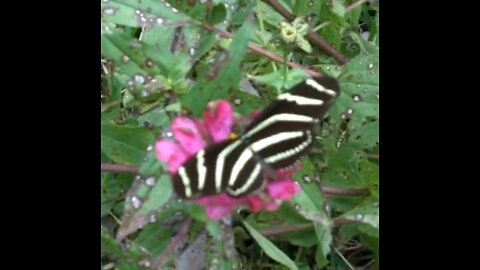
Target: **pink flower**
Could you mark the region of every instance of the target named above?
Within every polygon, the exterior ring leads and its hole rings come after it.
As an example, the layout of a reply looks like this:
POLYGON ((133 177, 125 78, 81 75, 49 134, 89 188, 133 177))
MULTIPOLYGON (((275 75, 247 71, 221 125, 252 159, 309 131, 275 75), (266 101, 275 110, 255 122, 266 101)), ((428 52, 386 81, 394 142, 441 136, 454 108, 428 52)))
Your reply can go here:
POLYGON ((268 184, 266 188, 268 194, 273 198, 281 200, 290 200, 293 196, 299 192, 300 192, 300 188, 297 183, 293 181, 290 179, 285 179, 283 180, 273 181, 268 184))
POLYGON ((228 102, 224 101, 220 101, 216 103, 210 103, 208 107, 204 112, 205 123, 210 134, 214 142, 219 142, 224 140, 228 138, 231 132, 234 120, 233 114, 233 110, 231 106, 228 102))
MULTIPOLYGON (((173 121, 172 126, 175 141, 169 140, 161 140, 157 141, 155 147, 157 159, 161 161, 167 165, 170 173, 175 173, 182 164, 190 157, 194 155, 200 150, 207 146, 209 141, 219 142, 229 138, 234 122, 233 110, 230 103, 222 100, 217 102, 212 102, 204 112, 203 116, 204 123, 198 120, 194 120, 184 117, 178 117, 173 121)), ((289 200, 301 190, 293 178, 293 172, 285 171, 276 171, 276 180, 270 180, 263 191, 259 194, 254 194, 239 198, 233 198, 224 193, 201 198, 195 200, 196 203, 204 207, 206 216, 212 220, 218 220, 228 216, 238 209, 242 208, 250 210, 251 212, 268 211, 277 211, 282 201, 289 200)), ((258 116, 258 113, 251 113, 252 118, 258 116)), ((297 170, 300 168, 298 164, 293 170, 297 170)))

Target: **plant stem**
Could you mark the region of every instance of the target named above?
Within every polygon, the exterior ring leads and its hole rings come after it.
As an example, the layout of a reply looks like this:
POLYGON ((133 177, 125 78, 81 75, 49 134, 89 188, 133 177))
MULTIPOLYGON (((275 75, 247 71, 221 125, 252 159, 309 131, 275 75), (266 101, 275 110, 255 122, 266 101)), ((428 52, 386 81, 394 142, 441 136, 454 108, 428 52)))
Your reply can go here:
MULTIPOLYGON (((285 64, 283 58, 259 46, 249 42, 248 47, 251 52, 258 55, 264 56, 278 63, 285 64)), ((293 62, 288 62, 286 63, 289 67, 301 69, 313 77, 318 78, 324 77, 325 76, 315 71, 302 66, 293 62)), ((201 27, 207 30, 217 33, 224 38, 231 38, 234 36, 229 33, 207 24, 202 24, 201 27)))

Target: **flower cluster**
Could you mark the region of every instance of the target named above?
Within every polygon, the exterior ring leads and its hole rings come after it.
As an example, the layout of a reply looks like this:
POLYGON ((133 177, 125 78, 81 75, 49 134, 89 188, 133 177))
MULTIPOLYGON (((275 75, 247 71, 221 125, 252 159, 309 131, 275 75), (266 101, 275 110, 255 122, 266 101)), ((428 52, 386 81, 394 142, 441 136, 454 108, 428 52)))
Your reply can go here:
MULTIPOLYGON (((229 139, 232 134, 232 128, 235 121, 232 107, 229 102, 222 100, 214 103, 210 103, 204 112, 203 117, 203 121, 198 119, 192 119, 185 117, 178 117, 173 121, 171 126, 174 137, 174 140, 163 139, 156 142, 155 147, 157 159, 166 164, 170 173, 175 173, 181 165, 200 150, 212 143, 217 143, 229 139)), ((233 198, 225 193, 201 198, 195 200, 196 203, 204 207, 206 216, 212 220, 218 220, 230 215, 239 208, 246 208, 253 212, 266 211, 276 211, 282 201, 289 200, 301 190, 293 178, 293 171, 275 171, 276 179, 270 181, 266 184, 262 194, 254 194, 239 198, 233 198)))

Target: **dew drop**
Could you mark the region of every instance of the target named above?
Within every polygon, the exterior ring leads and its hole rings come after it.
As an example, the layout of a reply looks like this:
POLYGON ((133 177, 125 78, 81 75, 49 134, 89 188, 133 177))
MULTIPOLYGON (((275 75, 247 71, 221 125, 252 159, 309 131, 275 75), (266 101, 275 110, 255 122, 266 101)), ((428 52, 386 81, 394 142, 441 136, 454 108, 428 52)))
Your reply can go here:
POLYGON ((147 92, 144 88, 144 90, 142 90, 141 95, 143 97, 148 97, 149 95, 148 90, 147 92))
POLYGON ((114 8, 110 7, 106 8, 103 9, 104 14, 109 15, 114 15, 116 11, 114 8))
POLYGON ((189 51, 190 56, 193 56, 195 53, 195 49, 194 48, 190 48, 189 51))
POLYGON ((183 201, 180 197, 178 200, 177 198, 177 203, 179 203, 179 204, 183 202, 183 201))
POLYGON ((153 146, 151 145, 149 145, 146 150, 148 151, 146 152, 149 152, 153 150, 153 146))
POLYGON ((127 55, 125 55, 122 57, 122 61, 125 63, 128 63, 130 59, 127 55))
POLYGON ((313 6, 313 1, 310 1, 308 4, 309 7, 313 6))
MULTIPOLYGON (((138 15, 140 15, 142 12, 141 11, 137 9, 136 11, 135 9, 135 13, 138 15)), ((142 15, 143 15, 143 14, 142 13, 142 15)))
POLYGON ((373 63, 372 63, 368 65, 368 69, 373 69, 374 66, 373 63))
POLYGON ((110 1, 108 0, 101 0, 105 3, 108 3, 110 1))
POLYGON ((301 206, 299 204, 295 204, 294 208, 295 208, 296 211, 300 211, 301 210, 301 206))
POLYGON ((130 80, 126 83, 130 86, 133 86, 134 84, 135 83, 131 80, 130 80))
POLYGON ((170 204, 165 204, 164 207, 166 209, 170 208, 170 204))
POLYGON ((362 86, 360 84, 356 84, 356 87, 359 88, 362 86))
POLYGON ((150 267, 151 265, 150 261, 148 260, 144 260, 146 261, 141 262, 140 266, 141 264, 141 266, 150 267))
POLYGON ((179 12, 178 11, 176 8, 172 7, 172 11, 175 13, 179 12))
POLYGON ((149 216, 149 222, 152 223, 156 222, 156 216, 157 215, 153 214, 149 216))
POLYGON ((379 100, 379 94, 376 95, 377 100, 379 100))
POLYGON ((155 177, 151 177, 149 178, 145 181, 147 186, 154 186, 156 181, 155 177))
POLYGON ((149 58, 146 62, 146 66, 150 68, 152 68, 154 66, 154 62, 150 59, 149 58))
POLYGON ((355 93, 352 98, 354 102, 358 102, 362 101, 362 99, 360 95, 356 95, 355 93))
POLYGON ((158 25, 162 25, 164 21, 162 18, 157 18, 156 22, 157 22, 158 25))
POLYGON ((327 66, 326 69, 328 71, 332 68, 329 66, 327 66))
POLYGON ((242 103, 242 100, 238 98, 234 99, 234 104, 239 105, 243 104, 242 103))
POLYGON ((360 221, 364 219, 362 218, 364 218, 362 214, 357 214, 355 218, 355 220, 360 221))
POLYGON ((171 6, 168 2, 164 4, 168 7, 172 7, 171 6))
POLYGON ((365 88, 364 90, 363 88, 363 93, 367 93, 368 91, 369 90, 365 88))
POLYGON ((305 175, 304 174, 303 179, 306 183, 311 183, 312 181, 311 177, 307 175, 305 175))
POLYGON ((131 202, 133 207, 135 208, 133 209, 137 209, 141 206, 141 202, 139 198, 135 196, 131 198, 131 202))
POLYGON ((135 75, 134 78, 137 83, 142 84, 145 82, 145 77, 141 75, 135 75))

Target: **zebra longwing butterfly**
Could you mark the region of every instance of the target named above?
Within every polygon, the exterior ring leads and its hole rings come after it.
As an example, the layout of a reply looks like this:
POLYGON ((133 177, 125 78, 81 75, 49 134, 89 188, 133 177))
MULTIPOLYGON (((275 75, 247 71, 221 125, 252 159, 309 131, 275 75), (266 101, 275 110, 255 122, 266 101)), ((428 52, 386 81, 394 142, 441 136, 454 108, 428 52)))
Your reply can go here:
POLYGON ((289 168, 302 158, 310 149, 313 144, 314 136, 313 131, 314 125, 322 121, 329 109, 341 92, 338 83, 334 78, 324 77, 320 79, 309 79, 295 86, 289 91, 278 96, 277 100, 268 106, 247 126, 243 135, 238 138, 215 144, 201 150, 184 163, 173 176, 174 189, 180 197, 190 199, 226 192, 230 197, 239 197, 251 194, 263 188, 272 170, 289 168))

